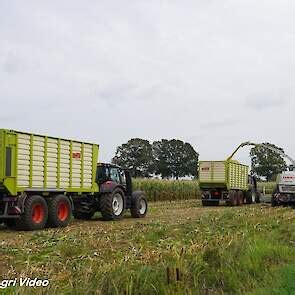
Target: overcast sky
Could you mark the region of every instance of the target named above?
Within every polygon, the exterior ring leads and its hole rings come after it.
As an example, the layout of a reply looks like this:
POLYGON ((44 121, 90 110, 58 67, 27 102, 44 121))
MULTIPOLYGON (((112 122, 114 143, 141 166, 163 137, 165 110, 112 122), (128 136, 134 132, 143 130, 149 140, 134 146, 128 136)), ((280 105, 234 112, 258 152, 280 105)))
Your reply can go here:
MULTIPOLYGON (((200 154, 200 159, 225 159, 239 143, 249 140, 274 143, 284 148, 291 156, 295 156, 294 112, 295 108, 295 2, 286 0, 199 0, 185 1, 136 0, 120 1, 116 0, 76 1, 27 1, 0 0, 0 98, 1 102, 0 127, 95 142, 100 144, 100 160, 109 161, 114 154, 116 147, 131 138, 138 137, 153 141, 165 138, 177 138, 191 143, 200 154)), ((238 159, 247 160, 249 149, 240 153, 238 159)))

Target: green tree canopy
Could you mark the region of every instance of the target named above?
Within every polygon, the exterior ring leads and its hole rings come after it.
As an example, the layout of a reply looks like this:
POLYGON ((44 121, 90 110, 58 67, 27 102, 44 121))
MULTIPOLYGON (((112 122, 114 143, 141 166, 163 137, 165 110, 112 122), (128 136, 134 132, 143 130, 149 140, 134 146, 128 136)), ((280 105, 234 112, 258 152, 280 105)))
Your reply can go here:
POLYGON ((133 177, 148 177, 153 171, 153 162, 154 164, 153 158, 152 147, 149 141, 142 139, 138 138, 134 138, 129 140, 126 144, 123 144, 117 148, 115 156, 112 160, 112 163, 116 164, 125 168, 129 169, 133 177))
MULTIPOLYGON (((257 146, 257 147, 251 149, 250 153, 252 170, 257 176, 262 177, 266 177, 267 180, 273 180, 277 174, 287 169, 287 166, 285 160, 277 153, 273 151, 261 146, 257 146)), ((272 144, 272 146, 277 148, 283 151, 283 149, 276 146, 272 144)))
POLYGON ((171 140, 163 139, 160 141, 155 141, 153 144, 153 153, 155 161, 155 173, 160 174, 162 178, 175 177, 177 180, 179 177, 190 176, 196 176, 197 172, 198 158, 198 154, 191 145, 180 140, 173 139, 171 140))

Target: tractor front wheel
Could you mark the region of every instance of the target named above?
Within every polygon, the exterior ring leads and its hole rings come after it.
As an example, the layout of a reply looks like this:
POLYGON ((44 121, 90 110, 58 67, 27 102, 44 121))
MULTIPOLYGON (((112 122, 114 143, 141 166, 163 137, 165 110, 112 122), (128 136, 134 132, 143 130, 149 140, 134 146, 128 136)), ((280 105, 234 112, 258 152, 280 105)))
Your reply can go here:
POLYGON ((148 208, 147 200, 144 194, 143 193, 139 195, 134 197, 132 201, 132 206, 130 210, 131 212, 131 216, 134 218, 142 218, 146 216, 148 208))
POLYGON ((121 189, 117 188, 112 193, 108 193, 101 196, 100 205, 100 210, 102 215, 105 220, 117 220, 122 218, 124 213, 125 205, 124 193, 121 189))

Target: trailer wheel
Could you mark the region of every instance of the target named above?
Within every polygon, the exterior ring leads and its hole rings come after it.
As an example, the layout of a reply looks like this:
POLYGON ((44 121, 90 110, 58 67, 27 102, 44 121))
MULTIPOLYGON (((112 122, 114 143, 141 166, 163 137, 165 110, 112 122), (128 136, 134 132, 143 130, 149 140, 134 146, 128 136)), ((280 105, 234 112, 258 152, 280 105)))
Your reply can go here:
POLYGON ((117 220, 122 218, 124 213, 125 205, 124 194, 122 190, 118 188, 111 193, 101 195, 100 204, 100 210, 102 215, 105 220, 117 220))
POLYGON ((241 191, 242 199, 242 204, 243 206, 246 202, 246 195, 244 191, 241 191))
POLYGON ((54 196, 50 199, 48 199, 48 220, 47 225, 51 227, 65 227, 69 224, 71 217, 71 205, 70 201, 68 197, 64 195, 56 195, 58 196, 54 196))
POLYGON ((244 202, 243 193, 242 191, 238 191, 236 192, 237 206, 243 205, 244 202))
POLYGON ((236 206, 237 204, 237 195, 235 191, 231 190, 229 192, 229 205, 232 206, 236 206))
POLYGON ((28 230, 37 230, 42 229, 45 227, 48 217, 48 209, 47 204, 44 198, 38 195, 31 195, 33 196, 29 196, 25 199, 24 206, 24 211, 20 218, 16 220, 16 225, 18 229, 30 231, 28 230))
POLYGON ((130 210, 132 218, 141 218, 145 217, 148 209, 148 204, 145 195, 142 193, 138 194, 140 195, 135 195, 133 198, 132 202, 132 206, 130 210))

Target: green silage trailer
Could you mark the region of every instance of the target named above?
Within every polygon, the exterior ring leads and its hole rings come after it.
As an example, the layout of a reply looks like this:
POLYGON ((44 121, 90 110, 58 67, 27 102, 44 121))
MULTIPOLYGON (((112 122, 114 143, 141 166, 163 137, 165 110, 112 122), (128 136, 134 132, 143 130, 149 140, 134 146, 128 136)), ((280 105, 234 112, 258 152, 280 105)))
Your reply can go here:
POLYGON ((45 225, 55 227, 68 225, 72 213, 77 219, 89 219, 99 210, 105 219, 112 220, 121 218, 125 209, 130 209, 133 217, 144 217, 147 210, 146 198, 142 192, 132 192, 132 182, 128 171, 116 166, 98 163, 98 156, 99 148, 98 144, 41 135, 5 129, 0 129, 0 224, 4 222, 7 226, 27 230, 42 229, 45 225))
POLYGON ((202 195, 202 203, 204 206, 213 205, 218 205, 221 201, 232 206, 240 205, 246 203, 250 204, 251 203, 259 202, 259 194, 257 190, 257 185, 255 177, 249 175, 249 166, 241 164, 237 161, 230 159, 223 161, 200 161, 199 166, 199 184, 202 195))
POLYGON ((0 129, 0 188, 2 192, 6 191, 11 196, 16 196, 24 192, 29 192, 38 191, 47 192, 58 191, 70 193, 93 193, 98 191, 98 186, 95 181, 96 168, 98 160, 98 145, 94 144, 52 137, 26 133, 10 130, 0 129))

